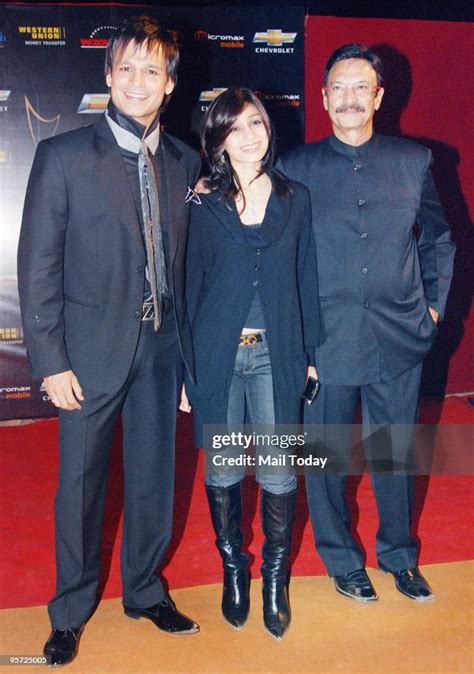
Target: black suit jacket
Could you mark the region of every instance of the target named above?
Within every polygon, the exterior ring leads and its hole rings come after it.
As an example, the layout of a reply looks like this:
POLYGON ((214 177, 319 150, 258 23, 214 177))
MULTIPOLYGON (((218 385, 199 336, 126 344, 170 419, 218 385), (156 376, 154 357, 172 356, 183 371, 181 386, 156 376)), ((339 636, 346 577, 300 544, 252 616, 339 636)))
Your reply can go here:
POLYGON ((313 224, 317 247, 320 305, 327 340, 316 352, 316 364, 322 382, 332 384, 361 385, 395 378, 421 361, 432 346, 437 330, 428 310, 429 305, 443 315, 450 285, 455 249, 431 173, 431 154, 429 150, 408 140, 374 134, 368 142, 358 147, 346 145, 333 136, 297 149, 282 157, 279 166, 290 178, 304 183, 310 190, 313 224))
MULTIPOLYGON (((23 323, 29 356, 34 376, 41 377, 72 369, 83 386, 106 392, 117 390, 124 382, 129 372, 139 335, 146 258, 141 231, 132 192, 120 150, 105 118, 101 117, 96 124, 42 141, 38 146, 27 189, 18 253, 19 289, 23 323)), ((197 153, 179 140, 162 133, 161 138, 167 185, 171 268, 169 275, 176 322, 182 355, 190 375, 194 373, 190 332, 185 307, 184 285, 189 206, 185 201, 188 186, 193 186, 199 174, 200 160, 197 153)))

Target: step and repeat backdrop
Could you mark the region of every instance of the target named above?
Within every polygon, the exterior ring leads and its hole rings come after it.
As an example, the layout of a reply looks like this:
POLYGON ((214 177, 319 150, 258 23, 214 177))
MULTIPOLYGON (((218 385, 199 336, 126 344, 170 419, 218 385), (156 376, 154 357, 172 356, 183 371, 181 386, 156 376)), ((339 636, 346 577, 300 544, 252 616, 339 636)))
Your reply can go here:
MULTIPOLYGON (((36 146, 40 140, 91 123, 104 111, 109 98, 104 78, 104 55, 109 36, 125 17, 144 10, 136 7, 74 6, 3 6, 0 10, 0 202, 1 206, 0 263, 0 419, 52 416, 56 413, 39 381, 32 380, 26 358, 18 301, 16 269, 16 252, 26 185, 36 146)), ((245 85, 255 90, 265 103, 276 128, 280 152, 304 141, 304 8, 195 8, 147 7, 146 12, 155 16, 176 31, 181 50, 181 61, 178 84, 171 103, 162 120, 166 130, 197 147, 199 128, 206 110, 212 100, 229 85, 245 85)))
MULTIPOLYGON (((162 122, 168 131, 197 147, 200 126, 209 103, 228 85, 251 86, 264 101, 276 127, 279 151, 323 137, 331 131, 321 103, 321 78, 325 60, 337 46, 358 40, 376 48, 386 66, 386 88, 383 105, 376 119, 378 131, 391 135, 404 135, 431 147, 435 160, 435 178, 450 221, 458 249, 453 285, 446 316, 435 347, 425 365, 424 392, 437 395, 474 390, 474 317, 471 310, 473 279, 474 239, 469 210, 474 200, 473 135, 469 130, 473 74, 467 52, 473 26, 465 23, 305 16, 303 7, 204 7, 172 8, 147 6, 145 10, 175 29, 182 50, 178 87, 162 122)), ((43 139, 95 121, 108 104, 108 94, 104 79, 104 54, 109 35, 122 19, 143 10, 135 6, 54 6, 2 5, 0 15, 0 419, 52 416, 56 413, 39 381, 32 381, 27 362, 18 303, 16 268, 16 252, 24 195, 36 145, 43 139)))

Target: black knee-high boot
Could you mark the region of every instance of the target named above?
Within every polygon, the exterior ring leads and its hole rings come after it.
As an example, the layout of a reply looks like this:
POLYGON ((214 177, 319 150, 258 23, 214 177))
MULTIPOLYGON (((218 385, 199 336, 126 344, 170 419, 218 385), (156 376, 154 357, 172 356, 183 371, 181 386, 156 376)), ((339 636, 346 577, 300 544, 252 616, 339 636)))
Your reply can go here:
POLYGON ((241 484, 238 483, 227 488, 206 487, 207 494, 213 526, 216 534, 216 545, 223 560, 224 580, 222 602, 222 611, 226 620, 239 630, 247 620, 250 601, 249 597, 250 577, 248 566, 248 556, 241 551, 242 540, 241 523, 241 484))
POLYGON ((289 626, 291 618, 288 596, 289 568, 289 559, 291 551, 291 535, 294 518, 296 495, 296 491, 282 495, 273 494, 262 489, 261 498, 261 508, 262 526, 265 538, 262 550, 263 564, 261 568, 262 578, 263 609, 264 623, 268 631, 277 639, 282 639, 289 626))

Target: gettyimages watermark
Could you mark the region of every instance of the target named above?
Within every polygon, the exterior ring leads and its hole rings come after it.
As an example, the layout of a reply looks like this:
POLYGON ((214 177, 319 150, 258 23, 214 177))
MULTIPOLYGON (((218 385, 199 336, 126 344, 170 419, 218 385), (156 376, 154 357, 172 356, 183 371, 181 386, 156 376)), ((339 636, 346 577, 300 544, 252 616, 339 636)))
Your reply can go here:
POLYGON ((309 472, 359 475, 369 471, 409 475, 474 474, 474 424, 380 424, 376 425, 346 424, 282 425, 204 425, 203 443, 208 470, 220 472, 226 470, 253 474, 265 471, 272 473, 286 472, 290 469, 301 474, 309 472))

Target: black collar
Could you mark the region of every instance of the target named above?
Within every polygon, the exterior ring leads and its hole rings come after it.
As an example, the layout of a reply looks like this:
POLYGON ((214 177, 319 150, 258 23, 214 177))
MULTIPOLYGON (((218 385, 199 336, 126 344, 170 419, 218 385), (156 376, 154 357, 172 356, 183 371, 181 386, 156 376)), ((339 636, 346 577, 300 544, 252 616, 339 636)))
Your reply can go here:
POLYGON ((329 137, 329 142, 333 150, 339 153, 352 158, 362 157, 368 154, 371 149, 378 143, 378 138, 376 133, 373 133, 371 137, 364 143, 358 146, 347 144, 338 139, 334 134, 329 137))
POLYGON ((145 130, 146 129, 146 137, 155 130, 159 123, 160 119, 159 112, 152 123, 147 130, 144 124, 140 123, 132 117, 120 111, 114 104, 110 98, 107 108, 107 113, 112 120, 122 128, 128 131, 140 139, 140 140, 144 138, 145 130))

